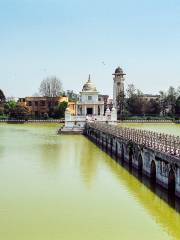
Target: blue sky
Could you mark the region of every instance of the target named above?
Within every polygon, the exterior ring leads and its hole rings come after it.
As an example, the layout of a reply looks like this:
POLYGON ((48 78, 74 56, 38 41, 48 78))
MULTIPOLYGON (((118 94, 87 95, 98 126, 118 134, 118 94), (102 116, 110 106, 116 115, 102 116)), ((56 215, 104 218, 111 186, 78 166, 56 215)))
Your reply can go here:
POLYGON ((5 92, 9 96, 21 97, 33 94, 38 91, 41 80, 47 76, 56 75, 63 83, 64 89, 73 89, 77 91, 81 90, 83 84, 87 79, 90 72, 92 76, 92 79, 100 92, 112 95, 112 87, 113 85, 112 74, 115 68, 119 65, 123 68, 126 73, 126 85, 132 83, 146 93, 156 93, 161 89, 165 90, 171 85, 177 87, 180 83, 180 0, 123 0, 100 1, 73 0, 69 1, 53 0, 0 0, 0 86, 5 92))

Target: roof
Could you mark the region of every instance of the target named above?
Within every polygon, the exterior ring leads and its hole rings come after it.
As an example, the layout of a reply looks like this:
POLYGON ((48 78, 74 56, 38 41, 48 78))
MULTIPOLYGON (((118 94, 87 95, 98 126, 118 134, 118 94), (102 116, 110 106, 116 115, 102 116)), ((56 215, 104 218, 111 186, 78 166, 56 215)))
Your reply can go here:
POLYGON ((97 90, 93 83, 91 81, 90 74, 88 80, 83 86, 83 87, 82 91, 85 92, 97 92, 97 90))
POLYGON ((123 71, 123 70, 120 66, 115 69, 115 73, 112 75, 126 75, 123 71))

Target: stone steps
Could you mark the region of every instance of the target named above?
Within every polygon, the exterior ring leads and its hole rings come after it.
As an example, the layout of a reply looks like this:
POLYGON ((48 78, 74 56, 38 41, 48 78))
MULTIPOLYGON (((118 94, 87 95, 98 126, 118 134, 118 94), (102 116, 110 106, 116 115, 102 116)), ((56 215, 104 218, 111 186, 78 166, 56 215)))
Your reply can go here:
POLYGON ((58 134, 62 134, 69 135, 67 134, 71 135, 72 133, 72 135, 79 134, 83 134, 83 132, 84 128, 76 127, 71 127, 73 128, 67 127, 63 127, 65 128, 59 129, 58 134))

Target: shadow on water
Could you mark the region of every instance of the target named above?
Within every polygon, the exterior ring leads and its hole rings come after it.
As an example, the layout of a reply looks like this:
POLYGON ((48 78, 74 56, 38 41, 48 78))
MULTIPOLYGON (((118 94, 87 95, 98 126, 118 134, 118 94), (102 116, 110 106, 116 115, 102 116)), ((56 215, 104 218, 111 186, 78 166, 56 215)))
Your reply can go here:
POLYGON ((120 165, 125 169, 132 175, 140 182, 149 189, 161 199, 164 201, 171 207, 179 213, 180 213, 180 198, 176 197, 172 192, 167 190, 158 184, 156 182, 156 173, 153 164, 152 165, 152 175, 150 178, 143 174, 142 171, 139 171, 133 167, 132 168, 132 164, 129 164, 123 160, 111 153, 112 152, 103 147, 100 148, 100 149, 110 155, 113 160, 120 165))

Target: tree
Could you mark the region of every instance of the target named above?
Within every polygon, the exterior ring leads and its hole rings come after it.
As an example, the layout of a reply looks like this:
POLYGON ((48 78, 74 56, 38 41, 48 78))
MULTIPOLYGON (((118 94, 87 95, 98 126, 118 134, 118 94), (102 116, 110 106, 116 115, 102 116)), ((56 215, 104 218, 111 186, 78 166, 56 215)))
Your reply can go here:
POLYGON ((180 86, 178 87, 176 93, 177 91, 177 97, 180 97, 180 86))
POLYGON ((55 77, 49 77, 45 79, 41 82, 39 90, 40 94, 40 95, 48 97, 57 97, 61 95, 62 93, 62 84, 60 80, 55 77))
POLYGON ((8 102, 7 102, 4 107, 5 111, 5 113, 9 115, 9 118, 16 119, 24 119, 28 118, 30 113, 29 114, 29 109, 26 107, 20 105, 16 102, 12 100, 8 102))
POLYGON ((180 114, 180 96, 179 96, 176 101, 175 112, 176 114, 180 114))
POLYGON ((117 97, 117 112, 120 116, 120 118, 123 116, 125 103, 125 97, 124 92, 120 92, 117 97))
POLYGON ((6 99, 4 94, 2 90, 0 88, 0 102, 5 102, 6 99))
POLYGON ((126 91, 127 95, 127 99, 128 98, 134 97, 132 96, 136 94, 136 89, 134 85, 135 84, 129 84, 126 91))
POLYGON ((149 101, 146 101, 145 105, 146 111, 145 109, 145 113, 151 115, 151 114, 154 115, 159 115, 160 113, 160 103, 159 101, 154 99, 150 99, 149 101))
POLYGON ((129 84, 131 85, 128 85, 127 93, 126 106, 127 111, 132 114, 144 114, 145 112, 145 100, 143 98, 143 93, 139 90, 138 89, 136 90, 133 84, 129 84))
POLYGON ((22 106, 17 104, 14 108, 10 109, 9 113, 9 117, 12 119, 27 119, 29 117, 30 113, 28 107, 22 106))
POLYGON ((6 103, 4 106, 4 110, 5 114, 9 114, 17 105, 17 103, 13 100, 11 100, 7 102, 6 103))
POLYGON ((177 93, 174 87, 170 86, 168 90, 167 99, 168 104, 170 108, 170 110, 169 108, 171 114, 175 114, 175 109, 177 97, 177 93))
POLYGON ((62 102, 61 102, 58 106, 54 108, 54 117, 57 118, 64 118, 65 116, 65 111, 68 105, 68 102, 64 101, 62 102))
POLYGON ((65 111, 68 105, 69 104, 65 101, 64 101, 60 103, 59 106, 59 113, 60 117, 65 117, 65 111))
POLYGON ((162 91, 159 92, 160 96, 160 111, 163 116, 167 115, 166 114, 166 112, 168 105, 167 96, 166 92, 162 91))

